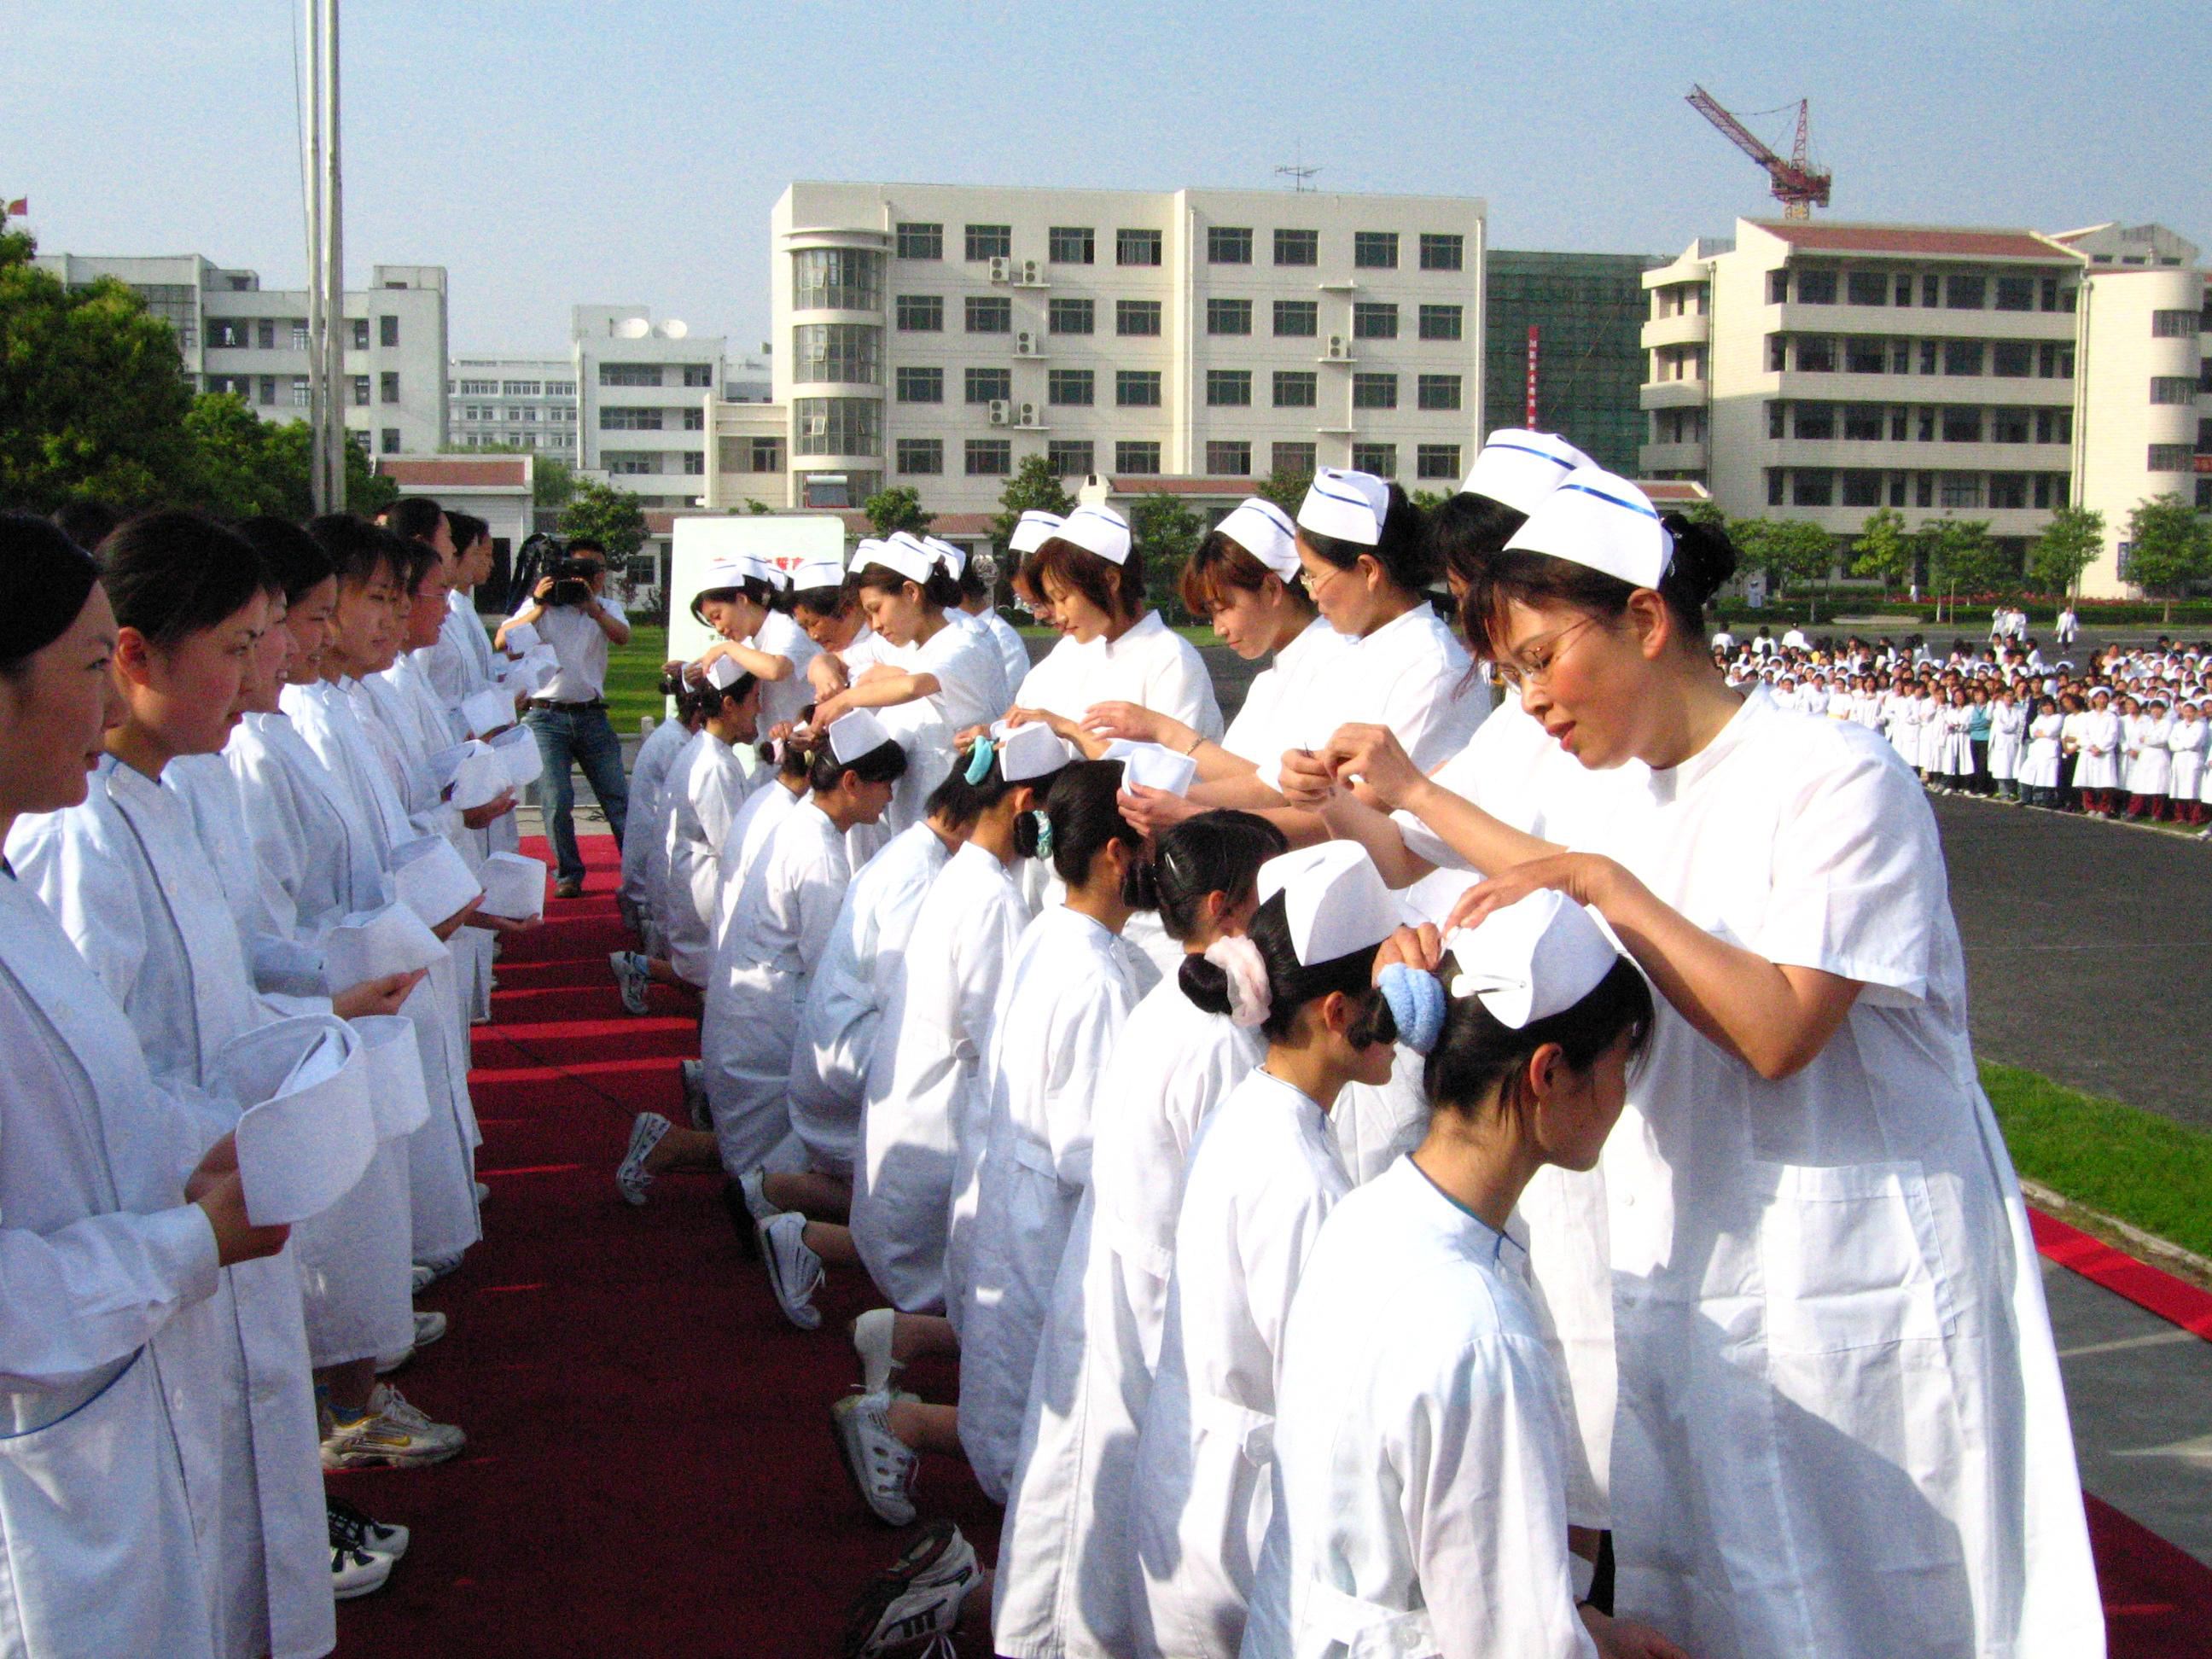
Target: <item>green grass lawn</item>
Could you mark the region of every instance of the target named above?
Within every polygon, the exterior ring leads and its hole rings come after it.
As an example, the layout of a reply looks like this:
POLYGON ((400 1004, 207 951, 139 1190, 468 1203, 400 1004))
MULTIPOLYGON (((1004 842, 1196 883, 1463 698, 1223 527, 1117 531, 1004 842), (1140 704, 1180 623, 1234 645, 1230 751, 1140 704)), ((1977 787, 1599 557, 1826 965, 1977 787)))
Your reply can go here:
POLYGON ((2072 1091, 2029 1071, 1983 1061, 1980 1073, 2019 1173, 2077 1202, 2123 1220, 2199 1255, 2212 1256, 2212 1135, 2120 1103, 2072 1091))
POLYGON ((635 737, 641 715, 651 714, 657 720, 663 716, 665 702, 658 689, 661 666, 666 659, 667 631, 665 627, 635 626, 629 644, 620 648, 611 647, 605 692, 610 722, 619 737, 635 737))

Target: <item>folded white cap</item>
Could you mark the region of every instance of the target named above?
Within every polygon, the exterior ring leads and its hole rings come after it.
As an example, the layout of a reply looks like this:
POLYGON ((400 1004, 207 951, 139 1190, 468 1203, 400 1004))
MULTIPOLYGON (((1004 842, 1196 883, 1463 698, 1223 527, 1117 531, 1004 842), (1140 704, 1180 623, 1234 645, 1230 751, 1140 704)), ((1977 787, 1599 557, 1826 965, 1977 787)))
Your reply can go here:
POLYGON ((448 920, 478 896, 481 890, 475 877, 453 844, 442 836, 425 836, 397 845, 390 851, 393 866, 392 878, 396 896, 432 928, 448 920))
POLYGON ((872 712, 863 708, 853 710, 831 722, 825 732, 832 757, 840 765, 845 765, 892 741, 888 731, 872 712))
POLYGON ((794 573, 799 561, 778 557, 763 561, 763 574, 771 586, 780 591, 789 592, 794 586, 794 573))
POLYGON ((1258 496, 1246 499, 1214 526, 1217 532, 1258 560, 1262 565, 1286 580, 1299 574, 1301 568, 1295 545, 1295 527, 1288 515, 1276 504, 1258 496))
POLYGON ((1455 931, 1447 945, 1459 970, 1449 987, 1454 997, 1476 996, 1501 1024, 1517 1030, 1573 1007, 1597 987, 1620 959, 1615 946, 1584 908, 1558 891, 1542 889, 1488 915, 1476 927, 1455 931))
POLYGON ((1639 588, 1655 588, 1672 562, 1673 541, 1650 502, 1633 483, 1595 467, 1579 468, 1537 504, 1526 522, 1506 544, 1506 550, 1539 553, 1578 563, 1639 588))
POLYGON ((528 623, 511 622, 507 626, 505 635, 505 650, 509 656, 520 657, 539 643, 541 636, 535 625, 528 623))
POLYGON ((413 1022, 402 1015, 357 1016, 348 1022, 361 1042, 368 1068, 369 1100, 379 1141, 391 1141, 410 1134, 428 1119, 428 1107, 424 1073, 413 1022))
POLYGON ((801 591, 815 588, 841 586, 845 577, 845 569, 838 560, 811 556, 799 563, 793 573, 793 587, 801 591))
POLYGON ((526 727, 516 727, 495 738, 489 745, 495 757, 501 762, 507 782, 518 790, 536 781, 543 773, 543 760, 534 733, 526 727))
MULTIPOLYGON (((487 804, 506 792, 512 783, 508 760, 495 745, 474 741, 466 746, 467 752, 454 772, 450 803, 463 812, 487 804)), ((533 751, 536 748, 534 734, 518 727, 533 751)))
POLYGON ((956 581, 959 580, 966 568, 967 554, 957 546, 937 537, 924 537, 921 538, 923 546, 937 558, 956 581))
POLYGON ((1483 495, 1526 514, 1576 471, 1595 465, 1590 459, 1565 440, 1552 434, 1509 428, 1492 433, 1477 455, 1461 487, 1461 493, 1483 495))
POLYGON ((1186 795, 1196 775, 1196 762, 1193 757, 1154 743, 1118 739, 1109 743, 1101 758, 1122 763, 1124 786, 1150 787, 1178 796, 1186 795))
POLYGON ((481 738, 517 723, 513 694, 495 687, 488 687, 470 695, 462 702, 460 712, 473 736, 481 738))
POLYGON ((481 908, 489 915, 508 920, 530 921, 541 917, 544 908, 546 867, 540 860, 514 853, 498 852, 487 854, 478 877, 485 895, 481 908))
POLYGON ((758 560, 750 556, 733 556, 716 559, 708 564, 701 579, 701 592, 740 588, 746 581, 764 580, 764 568, 758 560))
POLYGON ((343 990, 368 981, 429 967, 448 957, 448 949, 408 906, 396 901, 374 910, 350 913, 324 937, 325 981, 333 991, 343 990))
POLYGON ((343 1021, 325 1014, 278 1020, 234 1038, 216 1054, 212 1072, 224 1091, 248 1105, 234 1130, 240 1178, 249 1220, 260 1226, 297 1224, 323 1212, 354 1187, 374 1155, 379 1135, 369 1095, 370 1069, 359 1038, 343 1021))
POLYGON ((884 540, 866 539, 860 544, 854 556, 854 568, 856 572, 871 564, 888 570, 919 586, 926 585, 937 564, 936 557, 910 536, 902 543, 897 535, 884 540))
POLYGON ((998 748, 997 760, 1002 779, 1011 783, 1026 782, 1057 771, 1076 758, 1069 745, 1042 722, 1031 722, 1013 727, 1000 722, 992 728, 992 737, 998 748))
POLYGON ((1127 561, 1132 545, 1130 527, 1127 520, 1115 510, 1102 505, 1083 505, 1068 514, 1054 534, 1056 538, 1080 547, 1119 567, 1127 561))
POLYGON ((1256 890, 1262 904, 1279 892, 1283 893, 1293 951, 1301 966, 1313 967, 1378 945, 1401 925, 1401 911, 1364 848, 1352 842, 1331 841, 1291 852, 1265 862, 1258 872, 1256 890))
POLYGON ((718 690, 726 690, 747 672, 733 658, 726 655, 718 657, 709 663, 703 676, 709 684, 718 690))
POLYGON ((1044 510, 1030 509, 1022 513, 1009 538, 1008 550, 1019 556, 1034 551, 1047 540, 1056 535, 1064 521, 1061 516, 1044 510))
POLYGON ((1297 524, 1323 536, 1368 546, 1378 545, 1389 507, 1388 483, 1380 477, 1362 472, 1323 467, 1316 472, 1297 515, 1297 524))

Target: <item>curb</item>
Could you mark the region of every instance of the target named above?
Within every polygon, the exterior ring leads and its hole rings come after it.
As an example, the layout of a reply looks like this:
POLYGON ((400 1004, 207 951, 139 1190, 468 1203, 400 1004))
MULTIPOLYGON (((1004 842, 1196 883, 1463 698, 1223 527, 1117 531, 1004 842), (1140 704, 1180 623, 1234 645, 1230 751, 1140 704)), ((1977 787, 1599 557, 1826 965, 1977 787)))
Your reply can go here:
POLYGON ((2212 1261, 2118 1218, 2069 1199, 2051 1188, 2021 1176, 2019 1182, 2024 1195, 2034 1206, 2057 1217, 2067 1217, 2118 1235, 2145 1256, 2166 1261, 2204 1287, 2212 1287, 2212 1261))

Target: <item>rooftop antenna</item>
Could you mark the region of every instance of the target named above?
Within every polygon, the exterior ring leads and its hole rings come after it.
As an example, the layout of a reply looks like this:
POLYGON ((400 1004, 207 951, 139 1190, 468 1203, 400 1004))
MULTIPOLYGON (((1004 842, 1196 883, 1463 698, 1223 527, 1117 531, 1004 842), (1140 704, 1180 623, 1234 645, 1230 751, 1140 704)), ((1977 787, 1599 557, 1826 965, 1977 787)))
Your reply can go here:
POLYGON ((1291 187, 1296 193, 1308 193, 1312 191, 1311 179, 1322 170, 1320 167, 1303 164, 1302 144, 1296 154, 1294 164, 1274 167, 1273 171, 1278 177, 1286 177, 1291 180, 1291 187))

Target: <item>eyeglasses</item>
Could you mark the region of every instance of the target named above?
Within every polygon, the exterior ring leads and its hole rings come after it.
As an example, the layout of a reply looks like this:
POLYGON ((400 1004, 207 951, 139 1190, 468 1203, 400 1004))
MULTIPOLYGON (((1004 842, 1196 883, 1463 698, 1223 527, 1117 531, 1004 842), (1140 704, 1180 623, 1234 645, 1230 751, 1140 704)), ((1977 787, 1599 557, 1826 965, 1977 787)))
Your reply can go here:
POLYGON ((1523 648, 1517 659, 1499 659, 1498 665, 1500 678, 1506 685, 1517 690, 1524 685, 1546 685, 1566 641, 1600 620, 1594 617, 1585 617, 1550 635, 1542 637, 1523 648))

